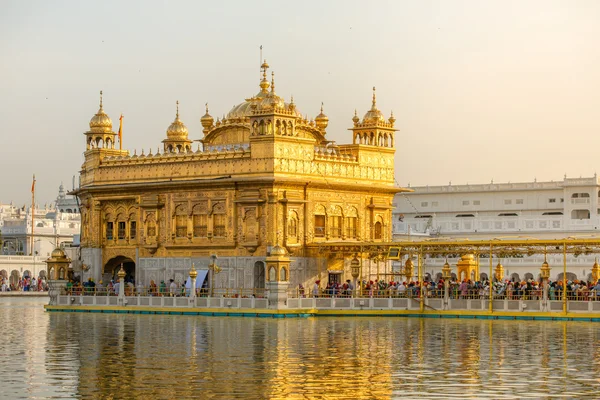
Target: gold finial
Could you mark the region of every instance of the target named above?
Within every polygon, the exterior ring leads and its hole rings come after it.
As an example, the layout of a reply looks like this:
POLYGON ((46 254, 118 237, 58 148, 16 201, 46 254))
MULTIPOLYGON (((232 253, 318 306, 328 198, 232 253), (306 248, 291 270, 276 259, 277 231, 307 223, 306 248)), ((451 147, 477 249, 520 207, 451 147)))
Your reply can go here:
POLYGON ((372 107, 373 110, 377 109, 376 108, 376 88, 374 85, 373 90, 372 107))
POLYGON ((274 71, 272 71, 271 76, 272 74, 271 85, 271 93, 275 93, 275 86, 274 75, 274 71))
POLYGON ((291 103, 289 104, 294 104, 294 98, 292 93, 291 98, 291 103))
POLYGON ((269 82, 268 82, 266 77, 267 75, 267 70, 269 67, 265 59, 262 65, 261 64, 262 73, 263 77, 260 83, 261 92, 266 93, 269 86, 269 82))
POLYGON ((176 104, 176 119, 179 119, 179 102, 177 99, 176 104))
POLYGON ((208 114, 209 113, 208 102, 206 102, 205 105, 206 110, 206 114, 208 114))
POLYGON ((104 108, 103 107, 103 92, 101 89, 100 94, 100 109, 104 108))
POLYGON ((323 113, 323 108, 324 104, 325 103, 321 102, 321 107, 320 112, 323 113))

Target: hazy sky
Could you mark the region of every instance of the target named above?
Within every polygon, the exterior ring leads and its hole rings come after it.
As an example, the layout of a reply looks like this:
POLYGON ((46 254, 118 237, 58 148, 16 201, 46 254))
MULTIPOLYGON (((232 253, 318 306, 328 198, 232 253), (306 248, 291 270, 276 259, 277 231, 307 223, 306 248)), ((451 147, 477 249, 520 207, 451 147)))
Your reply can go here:
POLYGON ((104 107, 117 131, 119 113, 124 113, 124 146, 128 149, 157 149, 175 115, 175 101, 180 100, 180 112, 193 140, 202 138, 200 121, 206 101, 215 119, 258 91, 260 44, 264 46, 263 54, 276 74, 276 92, 287 99, 293 95, 299 111, 312 117, 318 114, 321 100, 330 119, 327 137, 340 143, 351 142, 350 128, 355 107, 361 117, 370 106, 372 85, 377 87, 378 106, 387 115, 393 109, 399 130, 396 137, 396 178, 401 185, 449 184, 518 181, 562 179, 565 173, 569 176, 591 176, 599 169, 600 129, 600 1, 294 1, 8 1, 0 0, 0 111, 1 149, 0 202, 29 203, 32 173, 37 177, 37 198, 40 203, 52 201, 62 180, 69 188, 82 163, 89 120, 98 109, 98 90, 104 90, 104 107))

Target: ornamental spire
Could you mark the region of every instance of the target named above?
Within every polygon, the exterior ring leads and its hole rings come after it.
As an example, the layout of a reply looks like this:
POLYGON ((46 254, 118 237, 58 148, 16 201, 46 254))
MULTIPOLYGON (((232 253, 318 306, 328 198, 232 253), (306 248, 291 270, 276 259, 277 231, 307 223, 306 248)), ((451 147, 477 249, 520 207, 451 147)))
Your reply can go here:
POLYGON ((259 86, 260 86, 262 94, 263 93, 267 93, 267 90, 270 86, 268 81, 267 80, 267 70, 269 67, 268 62, 267 64, 266 58, 261 66, 263 79, 262 77, 262 79, 259 86))
POLYGON ((100 105, 100 110, 102 110, 103 106, 103 92, 104 91, 100 90, 100 102, 99 107, 100 105))
POLYGON ((376 88, 374 85, 373 89, 372 106, 372 110, 376 110, 377 109, 376 104, 376 88))

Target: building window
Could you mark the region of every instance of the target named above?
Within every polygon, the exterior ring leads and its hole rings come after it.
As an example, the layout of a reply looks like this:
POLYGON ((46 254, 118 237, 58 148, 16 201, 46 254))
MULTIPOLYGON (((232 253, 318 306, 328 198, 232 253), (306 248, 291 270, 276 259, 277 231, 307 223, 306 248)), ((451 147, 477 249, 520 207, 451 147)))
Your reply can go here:
POLYGON ((556 198, 549 198, 548 201, 550 203, 556 203, 556 198))
POLYGON ((176 237, 186 237, 187 235, 187 216, 185 215, 177 215, 176 218, 176 237))
POLYGON ((512 204, 512 200, 510 199, 505 199, 504 202, 505 205, 510 205, 512 204))
POLYGON ((516 204, 523 204, 524 202, 524 200, 522 199, 516 199, 516 204))
POLYGON ((194 237, 207 237, 208 225, 208 214, 197 214, 193 216, 193 233, 194 237))
POLYGON ((118 239, 120 240, 124 240, 126 236, 126 222, 122 221, 118 222, 118 239))
POLYGON ((289 221, 288 226, 288 236, 295 238, 297 237, 297 226, 298 224, 296 219, 295 218, 291 218, 289 221))
POLYGON ((337 238, 341 237, 342 231, 342 217, 340 216, 334 216, 330 217, 330 227, 331 231, 330 233, 331 237, 336 238, 337 238))
POLYGON ((213 229, 213 233, 215 237, 225 237, 225 225, 226 215, 224 214, 214 214, 213 217, 213 222, 214 226, 213 229))
POLYGON ((130 238, 131 240, 135 240, 137 235, 136 228, 137 230, 137 226, 136 221, 130 221, 130 238))
POLYGON ((463 206, 468 206, 470 203, 471 202, 467 200, 463 200, 462 203, 463 206))
POLYGON ((325 216, 323 215, 315 215, 314 218, 314 236, 317 237, 325 237, 325 216))
POLYGON ((432 204, 433 207, 435 207, 439 206, 439 203, 437 201, 433 201, 432 204))
POLYGON ((564 198, 561 198, 560 201, 562 203, 564 203, 564 198))
POLYGON ((347 217, 346 220, 346 227, 345 225, 346 231, 346 237, 350 239, 355 239, 357 236, 357 217, 347 217))
POLYGON ((428 206, 428 202, 421 202, 421 207, 427 207, 428 206))
POLYGON ((113 222, 107 222, 106 227, 106 239, 109 240, 113 240, 113 222))
POLYGON ((374 239, 377 240, 381 240, 382 238, 382 223, 378 221, 378 222, 375 223, 374 230, 374 239))
POLYGON ((480 205, 480 200, 474 200, 473 203, 473 205, 480 205))

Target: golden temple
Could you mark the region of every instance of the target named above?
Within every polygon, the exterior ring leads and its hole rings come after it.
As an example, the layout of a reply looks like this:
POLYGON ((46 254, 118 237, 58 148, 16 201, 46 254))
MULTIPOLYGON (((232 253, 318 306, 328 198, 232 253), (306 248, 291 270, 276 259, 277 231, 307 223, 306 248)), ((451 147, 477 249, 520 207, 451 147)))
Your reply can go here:
POLYGON ((220 272, 215 286, 263 288, 268 278, 265 273, 266 260, 275 246, 290 256, 289 279, 291 285, 309 285, 318 279, 342 281, 350 278, 350 257, 337 258, 317 252, 315 245, 331 243, 383 243, 392 241, 392 201, 395 194, 405 190, 394 185, 395 120, 392 114, 387 120, 377 106, 374 87, 371 106, 361 120, 355 111, 350 128, 352 143, 339 145, 327 138, 328 119, 323 110, 313 119, 303 117, 293 100, 287 102, 275 92, 274 74, 267 80, 269 64, 262 63, 258 93, 233 107, 223 119, 213 118, 208 109, 200 119, 204 136, 192 139, 177 110, 175 119, 167 129, 161 151, 137 154, 115 148, 116 137, 110 117, 103 111, 102 94, 98 111, 91 120, 86 135, 85 160, 80 171, 80 186, 75 192, 80 200, 82 217, 81 252, 84 278, 107 279, 114 277, 117 266, 123 263, 129 276, 144 284, 172 278, 183 283, 192 263, 199 269, 208 269, 210 255, 218 255, 220 272), (196 151, 192 147, 192 140, 200 142, 196 151))

